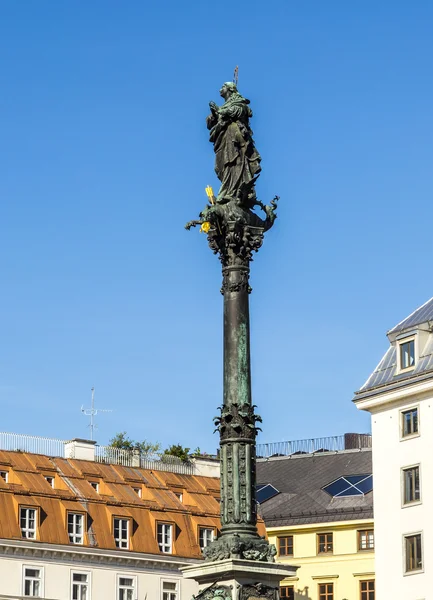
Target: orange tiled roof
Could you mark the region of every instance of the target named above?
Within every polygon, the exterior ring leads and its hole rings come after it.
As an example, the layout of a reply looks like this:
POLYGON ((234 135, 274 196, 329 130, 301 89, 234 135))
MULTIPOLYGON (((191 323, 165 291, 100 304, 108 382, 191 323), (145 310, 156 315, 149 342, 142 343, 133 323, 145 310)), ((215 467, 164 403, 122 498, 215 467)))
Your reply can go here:
POLYGON ((161 554, 156 539, 156 522, 172 523, 174 527, 173 555, 195 558, 202 557, 197 537, 199 527, 219 529, 219 478, 177 474, 166 471, 149 470, 75 459, 52 458, 42 455, 13 451, 0 451, 0 470, 8 473, 6 482, 0 477, 0 539, 22 539, 19 518, 19 507, 37 507, 39 511, 39 523, 36 541, 55 544, 70 544, 67 529, 67 512, 83 513, 87 515, 87 531, 84 537, 84 546, 112 549, 116 548, 113 533, 113 517, 129 518, 132 525, 131 550, 144 553, 161 554), (54 488, 47 482, 46 477, 55 477, 54 488), (95 490, 89 482, 99 483, 99 490, 95 490), (141 499, 134 489, 141 489, 141 499), (182 494, 182 502, 175 494, 182 494))

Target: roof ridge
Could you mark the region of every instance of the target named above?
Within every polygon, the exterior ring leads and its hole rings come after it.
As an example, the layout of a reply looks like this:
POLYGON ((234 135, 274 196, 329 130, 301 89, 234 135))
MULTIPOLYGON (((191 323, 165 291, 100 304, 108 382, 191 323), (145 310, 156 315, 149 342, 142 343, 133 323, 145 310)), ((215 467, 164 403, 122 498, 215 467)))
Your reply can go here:
POLYGON ((386 335, 387 335, 395 330, 403 323, 407 320, 409 320, 416 312, 420 310, 433 300, 433 295, 432 297, 428 299, 425 303, 418 307, 407 316, 399 322, 393 327, 389 330, 388 330, 386 335))

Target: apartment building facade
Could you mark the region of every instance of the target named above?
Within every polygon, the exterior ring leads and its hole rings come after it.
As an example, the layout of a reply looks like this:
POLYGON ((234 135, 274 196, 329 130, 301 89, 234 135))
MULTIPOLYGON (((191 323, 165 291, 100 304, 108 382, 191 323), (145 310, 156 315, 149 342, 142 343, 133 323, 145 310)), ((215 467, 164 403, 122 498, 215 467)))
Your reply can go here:
POLYGON ((0 450, 0 598, 11 600, 38 598, 49 600, 188 600, 199 591, 196 582, 182 578, 179 568, 202 561, 202 549, 216 536, 219 526, 219 478, 192 474, 187 467, 172 472, 169 466, 155 463, 147 468, 113 463, 109 461, 95 462, 93 443, 76 439, 68 445, 69 458, 17 451, 0 450))
POLYGON ((387 332, 389 348, 374 371, 355 396, 354 401, 358 409, 369 411, 371 415, 373 444, 373 470, 375 485, 374 503, 376 542, 376 576, 378 600, 427 600, 433 597, 433 523, 430 512, 433 499, 433 298, 387 332))
POLYGON ((349 450, 296 453, 286 456, 278 456, 259 460, 257 467, 260 508, 270 542, 276 544, 278 561, 296 565, 298 569, 296 576, 281 582, 280 597, 292 600, 375 600, 375 571, 374 562, 375 532, 373 516, 371 448, 358 448, 349 450))

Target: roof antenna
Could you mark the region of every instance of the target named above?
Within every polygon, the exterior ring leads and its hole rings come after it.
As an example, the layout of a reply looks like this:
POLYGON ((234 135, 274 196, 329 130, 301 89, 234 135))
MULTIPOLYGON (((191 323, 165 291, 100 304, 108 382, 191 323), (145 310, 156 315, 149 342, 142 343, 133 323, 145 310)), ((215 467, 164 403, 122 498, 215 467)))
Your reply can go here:
POLYGON ((239 69, 237 65, 234 70, 233 81, 237 88, 238 84, 238 75, 239 69))
POLYGON ((91 389, 92 394, 91 395, 91 408, 86 410, 82 404, 81 408, 81 412, 86 416, 90 416, 90 423, 88 426, 90 429, 90 440, 94 440, 94 432, 97 428, 94 418, 98 413, 103 412, 112 412, 112 409, 96 409, 94 403, 94 395, 95 389, 93 386, 91 389))

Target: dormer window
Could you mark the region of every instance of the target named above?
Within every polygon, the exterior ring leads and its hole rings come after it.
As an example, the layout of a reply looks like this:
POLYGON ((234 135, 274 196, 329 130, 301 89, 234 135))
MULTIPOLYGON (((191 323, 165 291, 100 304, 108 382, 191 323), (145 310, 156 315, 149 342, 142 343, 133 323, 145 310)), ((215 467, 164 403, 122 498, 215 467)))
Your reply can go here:
POLYGON ((415 341, 416 340, 412 339, 408 341, 404 341, 400 343, 400 370, 408 369, 415 366, 415 341))
POLYGON ((405 373, 413 370, 416 366, 418 356, 420 352, 418 334, 413 332, 409 334, 401 335, 396 341, 396 356, 397 368, 395 374, 405 373))

